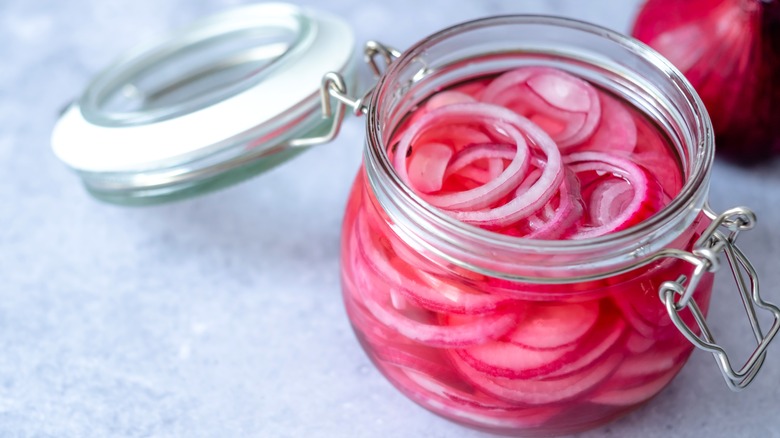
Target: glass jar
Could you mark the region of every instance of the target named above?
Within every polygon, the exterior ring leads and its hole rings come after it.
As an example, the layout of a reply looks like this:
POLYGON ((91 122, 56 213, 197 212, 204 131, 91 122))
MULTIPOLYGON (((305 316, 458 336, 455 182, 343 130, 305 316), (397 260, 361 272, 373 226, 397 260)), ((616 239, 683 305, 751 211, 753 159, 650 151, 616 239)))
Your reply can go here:
MULTIPOLYGON (((679 72, 648 48, 619 34, 580 22, 547 17, 513 16, 484 19, 459 25, 426 38, 399 57, 380 78, 365 109, 368 119, 364 166, 353 184, 343 225, 342 266, 343 294, 349 318, 362 346, 379 370, 405 395, 436 414, 471 427, 497 433, 547 436, 590 429, 628 413, 660 392, 683 367, 693 347, 690 340, 713 344, 703 318, 708 308, 719 251, 725 251, 733 264, 748 263, 733 245, 737 232, 753 225, 751 212, 740 208, 717 217, 706 206, 714 144, 710 122, 698 97, 679 72), (631 229, 601 237, 575 241, 528 240, 493 233, 459 222, 427 204, 399 179, 386 154, 393 133, 409 113, 434 92, 469 80, 492 75, 525 65, 549 66, 571 72, 635 105, 655 121, 677 150, 685 181, 682 191, 663 211, 631 229)), ((748 383, 763 358, 762 350, 740 371, 723 368, 728 381, 735 389, 748 383)), ((760 350, 766 344, 763 334, 756 334, 760 350)))

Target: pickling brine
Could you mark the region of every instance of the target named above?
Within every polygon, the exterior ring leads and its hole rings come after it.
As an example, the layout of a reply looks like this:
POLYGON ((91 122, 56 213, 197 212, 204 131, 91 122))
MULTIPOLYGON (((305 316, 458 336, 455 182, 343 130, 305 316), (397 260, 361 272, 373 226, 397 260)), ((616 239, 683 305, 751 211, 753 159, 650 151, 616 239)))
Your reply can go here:
MULTIPOLYGON (((343 229, 342 276, 346 307, 355 332, 373 362, 398 389, 425 408, 454 421, 491 432, 544 435, 574 432, 612 420, 655 396, 676 376, 693 347, 678 331, 658 301, 660 283, 689 274, 691 265, 670 258, 609 278, 547 284, 502 278, 460 267, 396 229, 361 172, 352 189, 343 229)), ((399 179, 424 202, 464 224, 520 239, 573 240, 596 238, 632 228, 662 210, 680 192, 684 177, 678 157, 666 136, 649 118, 628 102, 570 73, 550 67, 525 66, 495 75, 474 79, 437 91, 408 114, 390 136, 386 153, 399 179)), ((707 274, 694 294, 701 309, 707 310, 713 277, 707 274)), ((704 228, 698 221, 675 240, 680 247, 690 247, 704 228)), ((564 278, 570 274, 563 268, 553 276, 564 278)))

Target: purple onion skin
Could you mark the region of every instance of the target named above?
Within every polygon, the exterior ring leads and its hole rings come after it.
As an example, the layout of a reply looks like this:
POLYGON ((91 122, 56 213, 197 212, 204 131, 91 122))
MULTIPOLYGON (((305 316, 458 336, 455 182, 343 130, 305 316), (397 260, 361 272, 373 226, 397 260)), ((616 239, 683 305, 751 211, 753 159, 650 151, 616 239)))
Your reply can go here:
POLYGON ((780 0, 649 0, 642 8, 634 25, 633 35, 665 55, 682 70, 700 94, 711 116, 716 136, 716 150, 719 156, 741 164, 754 164, 765 163, 780 152, 780 0), (700 26, 700 37, 684 41, 681 29, 692 24, 700 26), (691 62, 685 55, 684 44, 690 44, 690 53, 700 52, 696 62, 691 62), (731 28, 719 34, 717 22, 722 16, 731 28), (663 35, 675 35, 663 41, 663 35))
POLYGON ((768 86, 769 93, 764 98, 769 101, 765 108, 766 114, 770 114, 768 122, 771 129, 766 136, 770 143, 770 151, 775 154, 780 154, 780 1, 772 0, 763 4, 764 11, 761 25, 762 33, 762 40, 764 44, 763 55, 766 59, 767 67, 767 83, 772 85, 768 86))

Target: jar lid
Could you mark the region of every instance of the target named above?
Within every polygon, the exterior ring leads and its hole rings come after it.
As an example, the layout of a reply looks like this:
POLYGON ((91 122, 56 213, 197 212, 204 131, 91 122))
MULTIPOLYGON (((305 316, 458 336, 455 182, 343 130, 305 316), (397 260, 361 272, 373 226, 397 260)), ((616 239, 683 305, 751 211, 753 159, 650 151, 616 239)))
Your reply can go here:
POLYGON ((333 70, 353 80, 354 36, 348 24, 336 16, 283 3, 264 3, 237 8, 205 19, 159 40, 136 48, 97 75, 79 98, 63 112, 52 133, 52 148, 59 158, 78 173, 89 190, 100 199, 122 203, 151 203, 187 196, 237 182, 276 165, 296 154, 302 147, 290 145, 291 140, 318 134, 332 124, 321 112, 319 91, 323 75, 333 70))

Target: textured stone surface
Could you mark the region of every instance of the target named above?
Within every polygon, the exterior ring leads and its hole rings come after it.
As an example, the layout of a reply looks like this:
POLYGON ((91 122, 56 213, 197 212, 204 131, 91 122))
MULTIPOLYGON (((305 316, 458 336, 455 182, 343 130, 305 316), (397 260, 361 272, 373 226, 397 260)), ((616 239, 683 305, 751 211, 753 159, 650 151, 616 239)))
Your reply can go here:
MULTIPOLYGON (((341 304, 338 276, 339 227, 348 187, 361 158, 362 120, 350 119, 338 141, 307 153, 295 162, 241 185, 197 199, 153 208, 130 209, 104 205, 88 197, 72 174, 49 153, 49 134, 59 109, 82 89, 88 79, 122 50, 145 38, 241 1, 130 0, 3 0, 0 4, 0 437, 168 436, 359 437, 475 437, 484 435, 447 423, 405 399, 377 374, 353 337, 341 304)), ((611 425, 581 436, 780 437, 780 347, 769 353, 766 369, 749 391, 733 395, 726 388, 710 356, 697 352, 671 387, 643 409, 611 425)), ((403 48, 435 30, 460 21, 498 13, 523 12, 562 14, 626 30, 638 1, 425 1, 333 0, 317 6, 345 17, 356 29, 359 41, 378 39, 403 48)), ((714 174, 711 199, 717 209, 741 203, 754 206, 761 218, 761 229, 743 237, 744 246, 755 261, 769 296, 779 299, 780 173, 776 163, 749 172, 718 162, 714 174)), ((720 277, 711 315, 718 339, 744 353, 749 332, 727 276, 720 277)))

